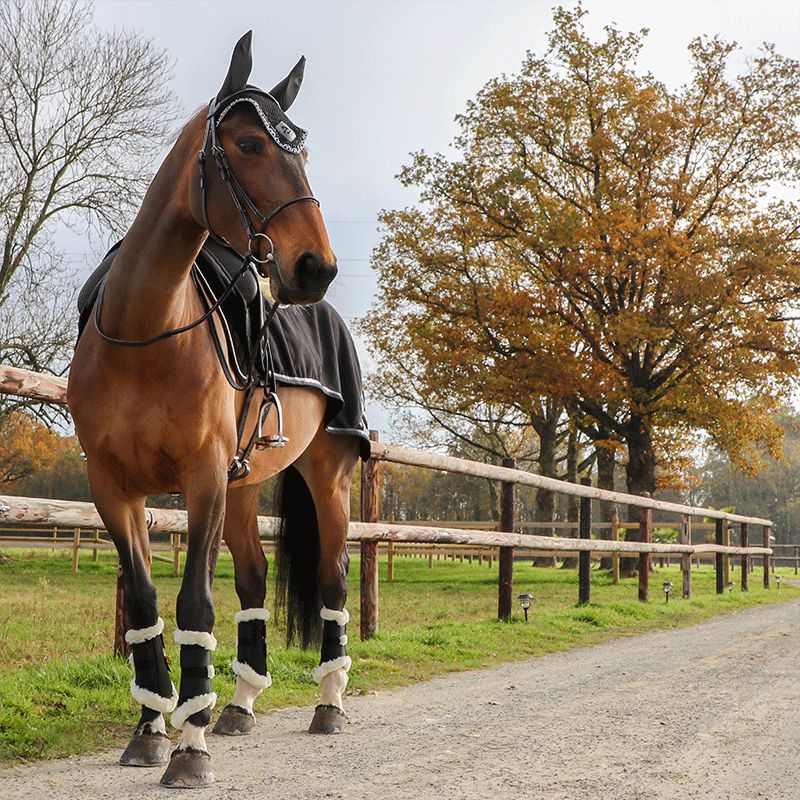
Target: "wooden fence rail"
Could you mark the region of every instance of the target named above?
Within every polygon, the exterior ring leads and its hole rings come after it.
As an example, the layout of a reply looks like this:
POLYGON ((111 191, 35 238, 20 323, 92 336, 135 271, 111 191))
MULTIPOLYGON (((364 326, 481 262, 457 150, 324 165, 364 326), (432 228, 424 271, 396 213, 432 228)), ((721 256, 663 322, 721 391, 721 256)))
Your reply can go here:
MULTIPOLYGON (((768 575, 770 548, 758 547, 746 548, 713 544, 671 544, 646 541, 633 542, 583 538, 579 539, 530 535, 507 532, 491 532, 404 525, 388 522, 351 522, 347 540, 372 546, 365 560, 362 556, 361 573, 362 639, 374 635, 378 622, 378 569, 377 543, 408 543, 457 545, 499 548, 503 567, 499 576, 499 611, 510 617, 509 603, 512 596, 514 548, 554 553, 613 553, 638 554, 641 558, 648 554, 681 555, 723 554, 728 555, 762 555, 765 562, 765 582, 769 580, 768 575)), ((55 526, 70 527, 79 531, 83 528, 102 529, 103 524, 92 503, 6 496, 0 496, 0 525, 26 526, 51 528, 55 526)), ((148 528, 152 533, 188 534, 186 511, 148 508, 146 514, 148 528)), ((268 542, 274 541, 277 530, 277 518, 258 517, 261 537, 268 542)), ((588 595, 589 570, 585 569, 582 584, 582 599, 588 595)), ((647 600, 647 594, 640 583, 640 599, 647 600)), ((120 643, 125 631, 117 631, 115 639, 120 643)), ((117 608, 116 618, 123 621, 124 617, 117 608)), ((94 542, 85 542, 90 548, 94 542)))
MULTIPOLYGON (((378 568, 377 547, 379 542, 407 542, 500 547, 498 614, 502 620, 510 615, 509 601, 513 595, 514 547, 564 553, 610 553, 615 555, 614 573, 617 577, 619 554, 639 555, 639 596, 642 601, 648 600, 649 559, 651 554, 680 554, 684 571, 683 594, 688 597, 691 591, 691 555, 714 553, 718 592, 724 591, 730 556, 741 556, 745 567, 748 556, 762 555, 764 566, 764 587, 770 588, 771 520, 599 489, 588 483, 574 484, 515 469, 512 461, 496 466, 379 442, 377 432, 371 432, 372 445, 371 458, 362 465, 362 522, 352 522, 347 539, 361 542, 361 636, 369 639, 378 627, 378 568), (504 507, 499 532, 470 530, 429 525, 412 525, 378 522, 380 465, 383 461, 474 476, 500 481, 504 507), (580 539, 517 534, 514 488, 517 484, 581 498, 580 539), (590 536, 592 499, 640 508, 638 541, 619 541, 618 529, 630 527, 624 523, 614 523, 610 540, 592 540, 590 536), (680 515, 681 544, 651 542, 653 510, 680 515), (762 527, 763 547, 729 546, 729 524, 743 525, 743 544, 747 545, 748 526, 762 527), (692 517, 714 519, 716 538, 715 544, 691 544, 692 517)), ((102 522, 92 504, 29 498, 0 497, 0 522, 80 528, 102 528, 102 522)), ((0 392, 53 403, 66 403, 66 379, 0 365, 0 392)), ((147 508, 148 530, 186 534, 186 511, 147 508)), ((276 520, 259 516, 261 538, 274 538, 276 520)), ((581 600, 589 596, 587 560, 581 559, 581 600)), ((557 529, 559 524, 545 523, 546 528, 557 529)))

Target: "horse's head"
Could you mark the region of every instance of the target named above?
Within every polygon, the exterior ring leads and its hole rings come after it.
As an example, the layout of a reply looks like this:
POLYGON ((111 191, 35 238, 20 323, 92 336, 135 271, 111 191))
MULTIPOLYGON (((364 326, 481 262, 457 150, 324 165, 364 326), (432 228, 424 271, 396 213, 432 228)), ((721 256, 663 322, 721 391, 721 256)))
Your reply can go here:
POLYGON ((229 70, 221 89, 210 107, 201 156, 201 186, 198 201, 199 219, 212 235, 226 240, 241 253, 252 252, 263 275, 269 275, 272 296, 281 303, 304 304, 320 301, 337 272, 336 260, 332 251, 318 203, 313 197, 305 173, 306 152, 305 145, 306 132, 294 124, 286 115, 302 84, 305 59, 301 59, 288 76, 268 93, 247 84, 252 64, 250 49, 251 35, 249 31, 236 45, 229 70))

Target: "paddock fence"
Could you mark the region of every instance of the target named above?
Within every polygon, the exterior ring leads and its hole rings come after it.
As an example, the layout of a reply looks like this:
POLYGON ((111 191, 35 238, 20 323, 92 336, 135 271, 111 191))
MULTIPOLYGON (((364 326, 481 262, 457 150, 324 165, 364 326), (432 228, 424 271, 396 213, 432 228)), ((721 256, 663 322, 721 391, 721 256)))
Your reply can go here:
MULTIPOLYGON (((747 592, 753 559, 760 556, 763 568, 763 586, 770 589, 770 564, 773 553, 771 520, 600 489, 591 485, 587 478, 577 485, 517 469, 513 458, 504 459, 502 467, 380 442, 376 431, 371 431, 371 457, 362 464, 361 497, 361 521, 349 523, 348 541, 359 542, 361 558, 360 597, 361 602, 360 631, 362 640, 375 636, 379 621, 378 549, 384 545, 394 559, 397 547, 442 547, 454 551, 466 548, 495 552, 498 563, 498 619, 508 620, 512 612, 514 560, 522 553, 578 558, 578 603, 590 603, 591 589, 590 557, 611 556, 618 576, 618 558, 638 558, 638 600, 648 602, 651 557, 679 557, 682 571, 682 597, 692 596, 692 558, 714 557, 717 594, 729 587, 730 558, 741 558, 741 589, 747 592), (501 482, 501 515, 495 531, 443 526, 439 523, 409 524, 379 520, 379 483, 382 462, 474 476, 501 482), (526 486, 580 498, 577 539, 518 532, 515 486, 526 486), (638 519, 632 525, 636 540, 621 539, 619 533, 630 530, 631 523, 612 525, 611 538, 592 538, 592 501, 601 501, 638 508, 638 519), (679 529, 679 544, 652 541, 654 511, 679 517, 677 521, 659 522, 660 526, 679 529), (703 526, 713 520, 714 543, 693 543, 693 521, 699 517, 703 526), (750 528, 761 528, 762 546, 750 545, 750 528), (740 546, 731 545, 731 527, 738 526, 740 546)), ((81 548, 99 550, 109 545, 99 537, 104 525, 92 503, 8 496, 0 496, 0 528, 72 529, 74 568, 81 548), (96 531, 92 541, 83 542, 83 530, 96 531)), ((48 403, 66 404, 66 379, 0 365, 0 392, 48 403)), ((181 538, 188 535, 186 511, 150 508, 146 510, 148 531, 172 536, 172 560, 179 554, 181 538)), ((118 576, 115 648, 121 652, 124 627, 122 581, 118 576)), ((259 516, 260 537, 267 543, 274 541, 277 520, 259 516)), ((558 523, 545 523, 547 528, 558 529, 558 523)))

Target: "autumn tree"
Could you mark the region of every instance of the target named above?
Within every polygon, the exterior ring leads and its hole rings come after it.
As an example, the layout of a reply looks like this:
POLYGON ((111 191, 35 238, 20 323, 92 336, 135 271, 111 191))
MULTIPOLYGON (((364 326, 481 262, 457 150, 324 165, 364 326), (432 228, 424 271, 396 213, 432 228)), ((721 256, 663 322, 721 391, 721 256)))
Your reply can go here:
POLYGON ((675 90, 635 67, 647 31, 624 34, 611 25, 600 42, 591 41, 583 26, 584 9, 556 9, 547 52, 527 55, 518 74, 490 80, 459 118, 453 158, 419 151, 399 176, 404 185, 420 190, 417 206, 382 214, 386 232, 372 259, 379 276, 379 294, 362 326, 382 373, 378 385, 385 395, 413 375, 415 404, 461 407, 480 400, 528 409, 532 420, 543 399, 563 409, 611 452, 619 443, 625 448, 627 489, 632 493, 655 492, 659 456, 673 461, 702 436, 708 436, 739 465, 755 465, 760 448, 776 449, 782 434, 771 413, 797 377, 799 344, 790 309, 798 294, 798 244, 800 208, 771 194, 776 181, 791 187, 800 169, 800 68, 767 44, 734 75, 737 47, 716 37, 696 39, 689 47, 691 78, 675 90))
POLYGON ((166 53, 140 34, 126 30, 104 31, 94 26, 92 4, 78 0, 6 0, 0 4, 0 268, 0 362, 41 371, 62 370, 69 362, 69 349, 75 338, 74 280, 56 236, 59 226, 83 235, 94 229, 106 237, 124 232, 149 180, 151 162, 161 149, 172 120, 172 97, 166 87, 170 66, 166 53))
POLYGON ((0 435, 0 486, 6 486, 18 483, 30 475, 51 465, 60 453, 58 434, 51 430, 29 413, 15 410, 9 414, 3 425, 2 437, 0 435))

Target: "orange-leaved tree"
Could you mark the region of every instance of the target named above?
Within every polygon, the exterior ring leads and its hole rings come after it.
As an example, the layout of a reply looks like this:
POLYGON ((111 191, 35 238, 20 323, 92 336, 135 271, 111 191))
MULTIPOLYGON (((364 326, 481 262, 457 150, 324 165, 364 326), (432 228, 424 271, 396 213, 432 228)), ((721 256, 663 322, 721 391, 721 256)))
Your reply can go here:
POLYGON ((30 413, 23 411, 14 411, 0 418, 0 484, 12 485, 35 472, 49 467, 60 454, 62 449, 58 434, 47 427, 30 413))
POLYGON ((800 342, 790 309, 798 296, 800 211, 795 203, 770 194, 777 181, 789 186, 800 173, 800 68, 767 45, 733 75, 738 48, 717 38, 696 39, 689 47, 691 78, 675 90, 635 68, 646 31, 624 34, 610 25, 602 41, 591 41, 582 24, 583 8, 570 10, 556 9, 546 53, 527 55, 518 74, 490 80, 459 118, 453 158, 419 152, 400 174, 403 184, 420 189, 419 205, 382 214, 386 232, 372 259, 379 276, 379 294, 362 326, 381 371, 377 386, 389 398, 412 385, 417 404, 462 407, 481 401, 532 408, 544 397, 569 409, 583 429, 597 428, 627 449, 627 487, 632 493, 655 492, 659 447, 670 457, 670 444, 709 436, 742 467, 756 465, 761 448, 776 449, 782 432, 770 413, 793 386, 800 364, 800 342))

